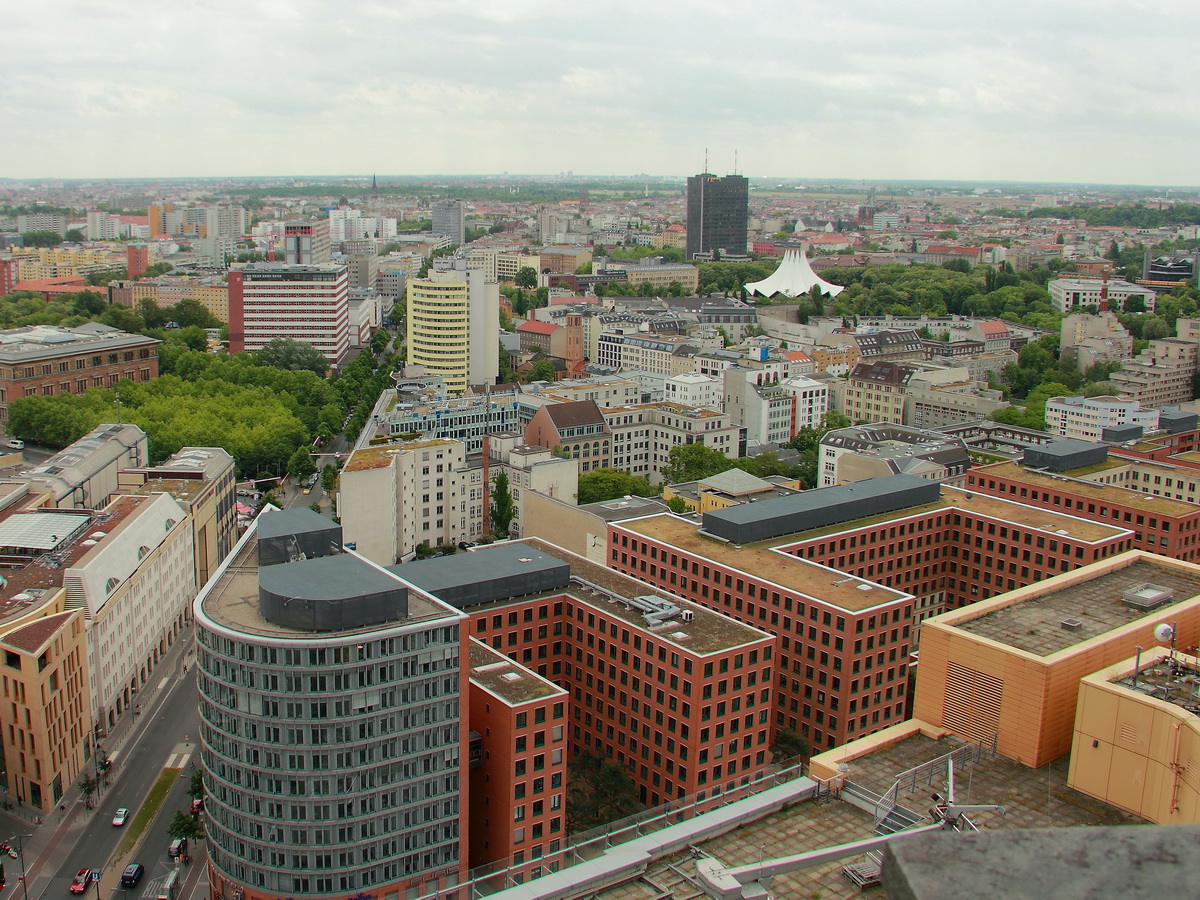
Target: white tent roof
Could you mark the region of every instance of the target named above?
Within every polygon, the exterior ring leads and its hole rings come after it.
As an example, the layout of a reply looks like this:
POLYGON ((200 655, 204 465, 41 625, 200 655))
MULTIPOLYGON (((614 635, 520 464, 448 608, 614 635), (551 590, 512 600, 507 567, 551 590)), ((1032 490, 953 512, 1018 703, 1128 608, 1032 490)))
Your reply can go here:
POLYGON ((745 290, 752 295, 756 294, 768 297, 778 294, 794 297, 808 292, 813 285, 817 285, 825 295, 835 296, 842 291, 843 287, 822 280, 812 269, 802 248, 785 251, 784 257, 776 271, 762 281, 745 284, 745 290))

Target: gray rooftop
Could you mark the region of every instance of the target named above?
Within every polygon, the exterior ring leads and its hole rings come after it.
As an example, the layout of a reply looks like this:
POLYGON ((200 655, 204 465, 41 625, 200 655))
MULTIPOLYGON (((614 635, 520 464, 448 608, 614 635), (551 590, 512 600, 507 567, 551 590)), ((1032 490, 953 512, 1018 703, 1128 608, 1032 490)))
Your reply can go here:
POLYGON ((703 514, 703 529, 705 533, 740 544, 787 534, 935 501, 941 496, 938 484, 909 474, 898 474, 845 485, 840 485, 757 502, 741 504, 703 514))
POLYGON ((0 361, 10 364, 71 354, 119 349, 156 346, 161 341, 141 335, 127 333, 107 326, 93 327, 65 328, 57 326, 36 325, 0 331, 0 361))
POLYGON ((1003 897, 1009 900, 1089 900, 1093 898, 1122 898, 1126 900, 1156 900, 1195 896, 1196 884, 1193 862, 1200 850, 1200 825, 1050 828, 1014 831, 987 830, 972 834, 934 833, 896 840, 887 846, 883 868, 883 881, 889 900, 958 900, 963 897, 1003 897))
POLYGON ((387 569, 428 593, 459 609, 507 598, 563 588, 570 583, 570 565, 525 543, 502 543, 444 557, 437 557, 391 566, 387 569))
POLYGON ((997 609, 955 624, 956 628, 1041 656, 1050 655, 1148 616, 1163 620, 1171 606, 1200 595, 1200 578, 1185 569, 1156 563, 1144 557, 1119 569, 997 609), (1124 602, 1123 593, 1143 584, 1158 585, 1175 591, 1168 604, 1152 611, 1128 607, 1124 602), (1072 618, 1080 623, 1079 630, 1066 630, 1061 623, 1072 618))
POLYGON ((342 553, 333 555, 300 560, 282 565, 265 566, 259 569, 259 579, 262 587, 276 594, 298 599, 333 602, 377 592, 393 591, 404 587, 392 576, 353 554, 342 553))

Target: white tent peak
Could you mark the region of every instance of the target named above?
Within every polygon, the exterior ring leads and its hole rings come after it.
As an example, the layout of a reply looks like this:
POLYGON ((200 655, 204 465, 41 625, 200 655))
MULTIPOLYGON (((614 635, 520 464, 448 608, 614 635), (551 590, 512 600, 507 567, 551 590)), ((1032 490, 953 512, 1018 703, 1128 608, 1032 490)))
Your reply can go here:
POLYGON ((763 280, 745 285, 745 289, 751 296, 756 294, 766 297, 782 294, 791 298, 809 292, 813 285, 817 285, 823 294, 835 296, 845 288, 822 280, 812 269, 803 249, 790 249, 785 251, 784 256, 776 271, 763 280))

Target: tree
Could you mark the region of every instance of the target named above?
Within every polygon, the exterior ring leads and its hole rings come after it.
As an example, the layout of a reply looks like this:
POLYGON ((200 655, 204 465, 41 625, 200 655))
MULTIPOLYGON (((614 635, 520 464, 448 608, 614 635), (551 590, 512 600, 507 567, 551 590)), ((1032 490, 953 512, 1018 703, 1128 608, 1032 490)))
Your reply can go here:
POLYGON ((808 740, 795 730, 783 727, 776 732, 775 740, 770 747, 775 763, 779 763, 799 757, 807 757, 811 751, 811 746, 808 740))
POLYGON ((308 446, 302 446, 297 448, 289 459, 287 468, 290 475, 300 481, 316 473, 316 466, 308 446))
POLYGON ((284 506, 273 488, 261 494, 253 516, 257 517, 267 506, 275 506, 281 508, 284 506))
POLYGON ((610 468, 602 468, 579 476, 578 483, 578 504, 585 504, 614 499, 628 495, 639 496, 654 496, 655 490, 646 478, 632 475, 622 470, 610 468))
POLYGON ((719 451, 700 443, 675 445, 670 451, 667 464, 662 468, 662 479, 665 484, 675 484, 699 480, 728 470, 735 467, 733 461, 719 451))
POLYGON ((253 355, 256 363, 262 366, 269 366, 290 371, 307 370, 323 376, 329 368, 329 362, 315 347, 304 342, 286 338, 275 338, 253 355))
POLYGON ((59 245, 64 241, 63 237, 56 232, 50 231, 30 231, 21 234, 22 242, 25 247, 51 247, 59 245))
POLYGON ((67 230, 65 236, 65 241, 70 242, 82 242, 86 240, 84 233, 82 230, 76 228, 67 230))
POLYGON ((537 270, 532 267, 525 266, 519 268, 515 274, 514 279, 514 283, 519 287, 527 289, 536 289, 538 278, 537 270))
POLYGON ((326 464, 322 469, 321 477, 322 487, 326 493, 332 493, 337 484, 338 470, 336 466, 331 464, 326 464))
POLYGON ((174 839, 189 839, 194 840, 202 837, 203 832, 198 819, 181 810, 176 810, 166 829, 169 836, 174 839))
POLYGON ((682 498, 675 496, 666 501, 667 507, 674 513, 680 515, 684 515, 692 511, 688 505, 682 498))
POLYGON ((502 537, 508 537, 514 513, 514 505, 506 471, 501 471, 494 480, 492 491, 491 518, 492 531, 496 535, 502 537))
POLYGON ((1164 338, 1168 336, 1169 332, 1168 326, 1162 319, 1155 317, 1150 317, 1145 323, 1142 330, 1141 338, 1147 341, 1164 338))
POLYGON ((203 799, 205 795, 205 790, 203 780, 203 772, 199 769, 193 768, 191 772, 187 794, 194 799, 203 799))
POLYGON ((543 358, 533 363, 530 375, 532 381, 554 381, 555 370, 552 362, 543 358))
POLYGON ((636 785, 624 767, 611 758, 588 751, 583 751, 568 760, 567 817, 567 830, 573 834, 629 816, 639 810, 636 785))
POLYGON ((79 789, 84 798, 85 806, 90 809, 92 806, 92 797, 98 788, 98 781, 89 771, 85 771, 81 776, 78 782, 79 789))

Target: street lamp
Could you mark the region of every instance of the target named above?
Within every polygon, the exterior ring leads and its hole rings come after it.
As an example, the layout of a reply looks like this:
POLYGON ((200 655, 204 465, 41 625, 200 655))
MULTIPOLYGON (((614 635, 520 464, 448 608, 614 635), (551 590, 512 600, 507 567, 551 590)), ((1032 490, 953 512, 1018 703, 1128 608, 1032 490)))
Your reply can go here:
POLYGON ((23 892, 23 900, 28 900, 28 894, 26 874, 23 852, 23 837, 33 837, 32 833, 20 834, 13 835, 8 842, 17 841, 17 850, 21 865, 21 881, 23 892))

